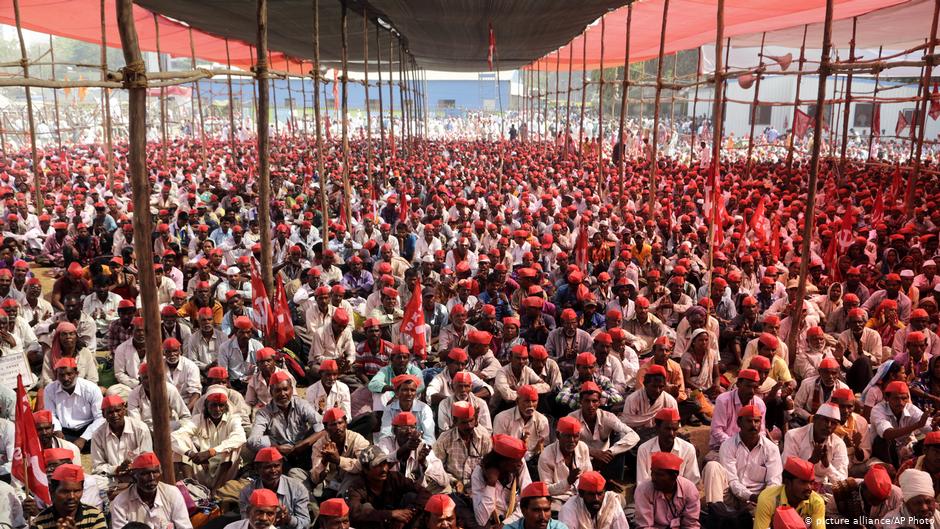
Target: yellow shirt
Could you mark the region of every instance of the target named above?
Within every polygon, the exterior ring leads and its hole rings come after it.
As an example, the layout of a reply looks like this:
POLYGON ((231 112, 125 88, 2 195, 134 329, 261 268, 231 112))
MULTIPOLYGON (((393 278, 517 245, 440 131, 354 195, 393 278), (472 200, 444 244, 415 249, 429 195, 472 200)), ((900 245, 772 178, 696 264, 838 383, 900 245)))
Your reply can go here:
MULTIPOLYGON (((754 516, 754 522, 753 529, 769 529, 772 524, 772 519, 777 507, 789 504, 787 500, 784 485, 778 485, 767 488, 759 495, 754 516)), ((812 491, 809 499, 794 507, 803 519, 811 518, 813 522, 812 529, 825 529, 825 503, 821 495, 812 491)))

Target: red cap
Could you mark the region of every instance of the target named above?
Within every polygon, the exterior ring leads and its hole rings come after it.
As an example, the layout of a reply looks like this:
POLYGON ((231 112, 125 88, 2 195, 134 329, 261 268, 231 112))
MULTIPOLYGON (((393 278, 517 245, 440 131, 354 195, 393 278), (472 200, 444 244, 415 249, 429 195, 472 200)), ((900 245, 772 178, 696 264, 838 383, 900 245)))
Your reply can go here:
POLYGON ((855 396, 852 390, 848 388, 837 388, 832 392, 831 396, 831 400, 835 399, 851 401, 854 401, 855 396))
POLYGON ((448 358, 453 361, 462 363, 469 361, 469 357, 467 353, 463 348, 452 348, 448 354, 448 358))
POLYGON ((461 371, 456 373, 455 373, 452 379, 452 383, 467 384, 472 384, 472 376, 470 372, 466 371, 461 371))
POLYGON ((820 369, 838 369, 839 365, 835 359, 831 357, 825 357, 820 363, 818 367, 820 369))
POLYGON ((51 411, 47 410, 40 410, 32 413, 34 424, 53 424, 53 416, 51 411))
POLYGON ((155 453, 153 452, 146 452, 137 456, 133 461, 130 467, 131 470, 160 467, 160 462, 155 453))
POLYGON ((577 320, 577 314, 573 309, 567 308, 562 311, 560 316, 563 321, 572 321, 577 320))
POLYGON ((77 368, 77 363, 75 357, 62 357, 55 363, 54 368, 56 370, 63 368, 77 368))
POLYGON ((276 371, 269 377, 269 386, 272 387, 276 385, 286 381, 290 381, 290 375, 285 371, 276 371))
POLYGON ((227 368, 219 366, 214 366, 209 369, 207 374, 207 378, 214 379, 228 379, 228 373, 227 368))
POLYGON ((589 393, 596 393, 601 394, 603 393, 601 389, 595 382, 591 381, 587 381, 582 384, 579 392, 580 394, 589 393))
POLYGON ((892 482, 888 473, 882 465, 874 465, 869 469, 864 478, 865 485, 869 492, 878 500, 882 501, 888 498, 892 489, 892 482))
POLYGON ((319 370, 320 372, 327 371, 338 371, 338 365, 335 359, 325 359, 320 363, 319 370))
POLYGON ((255 457, 254 462, 274 462, 282 460, 284 458, 281 454, 276 448, 272 447, 266 447, 259 450, 255 457))
POLYGON ((417 424, 417 419, 413 413, 405 411, 402 411, 393 418, 391 422, 393 426, 413 426, 417 424))
POLYGON ((737 414, 738 417, 761 417, 762 415, 761 410, 757 406, 753 405, 746 405, 739 410, 737 414))
POLYGON ((245 316, 238 316, 235 320, 234 324, 237 329, 244 330, 253 330, 253 325, 249 317, 245 316))
POLYGON ((521 498, 540 497, 551 497, 548 486, 545 482, 537 481, 529 484, 521 491, 521 498))
POLYGON ((579 479, 578 490, 588 492, 598 493, 603 491, 606 484, 606 480, 599 472, 593 471, 588 471, 583 473, 582 473, 579 479))
POLYGON ((657 375, 665 377, 668 375, 664 367, 658 364, 651 364, 645 373, 644 377, 657 375))
POLYGON ((583 352, 578 354, 576 358, 576 365, 583 366, 588 366, 595 365, 597 362, 596 356, 592 353, 588 352, 583 352))
POLYGON ((344 326, 349 324, 350 319, 348 314, 346 310, 342 308, 337 308, 332 316, 332 320, 337 323, 344 326))
POLYGON ((749 365, 752 369, 757 370, 755 369, 769 370, 771 367, 771 361, 767 358, 763 356, 758 355, 753 357, 750 361, 749 365))
POLYGON ((452 404, 451 409, 451 413, 454 418, 469 419, 474 418, 476 410, 471 403, 464 401, 457 401, 452 404))
POLYGON ((567 434, 572 434, 576 435, 581 433, 581 425, 579 421, 573 417, 566 416, 559 419, 556 426, 558 433, 567 434))
POLYGON ((104 397, 101 404, 101 410, 105 410, 109 408, 119 406, 125 403, 124 399, 118 395, 109 395, 111 396, 104 397))
POLYGON ((59 466, 53 471, 52 478, 53 480, 61 482, 72 482, 76 483, 84 481, 84 473, 81 466, 73 464, 64 464, 59 466))
POLYGON ((928 433, 924 441, 924 446, 940 445, 940 431, 933 431, 928 433))
POLYGON ((662 408, 655 414, 654 418, 657 420, 671 422, 676 422, 680 421, 680 416, 678 410, 674 408, 662 408))
POLYGON ((907 384, 901 381, 894 381, 889 383, 886 387, 884 391, 885 394, 890 394, 888 393, 903 395, 909 395, 909 388, 907 384))
POLYGON ((50 448, 42 450, 43 459, 46 461, 57 461, 62 460, 73 461, 74 454, 69 448, 50 448))
POLYGON ((537 391, 533 386, 529 385, 525 385, 517 388, 517 399, 538 400, 538 395, 537 391))
POLYGON ((760 335, 759 339, 759 343, 764 346, 771 349, 776 349, 779 345, 779 339, 775 336, 769 333, 764 332, 760 335))
POLYGON ((269 347, 265 347, 258 349, 255 353, 255 357, 256 361, 260 361, 276 357, 276 351, 269 347))
MULTIPOLYGON (((252 492, 249 498, 249 504, 254 507, 279 507, 279 501, 274 491, 262 488, 258 488, 252 492)), ((321 506, 320 514, 323 515, 323 507, 328 502, 324 502, 321 506)), ((330 501, 344 501, 340 499, 341 500, 327 500, 330 501)))
POLYGON ((165 305, 161 310, 161 316, 178 316, 178 311, 175 306, 169 305, 165 305))
POLYGON ((651 469, 658 469, 674 471, 678 472, 680 470, 682 463, 682 458, 670 452, 657 452, 652 454, 651 459, 651 469))
MULTIPOLYGON (((453 499, 449 495, 443 494, 437 494, 430 497, 425 506, 424 511, 440 516, 449 516, 455 512, 456 505, 453 499)), ((322 504, 321 505, 321 515, 322 513, 322 504)), ((523 491, 523 497, 525 497, 523 491)))
POLYGON ((345 411, 341 408, 335 407, 329 409, 325 411, 323 415, 322 422, 325 423, 334 422, 345 417, 345 411))
POLYGON ((178 349, 181 347, 181 343, 174 337, 169 337, 163 341, 162 346, 164 350, 169 350, 178 349))
POLYGON ((489 345, 493 338, 492 334, 486 331, 470 331, 468 334, 468 339, 469 343, 479 345, 489 345))
POLYGON ((772 518, 772 529, 806 529, 807 525, 804 521, 802 515, 790 506, 778 506, 772 518))
POLYGON ((497 434, 493 436, 493 450, 498 454, 504 457, 520 460, 524 458, 526 451, 525 443, 519 438, 504 434, 497 434))
POLYGON ((798 478, 805 481, 814 481, 814 465, 806 460, 791 456, 787 458, 783 469, 798 478))
POLYGON ((758 372, 752 369, 743 369, 739 371, 738 379, 743 380, 749 380, 760 383, 759 376, 758 372))
POLYGON ((545 360, 548 358, 548 354, 547 349, 543 346, 538 344, 534 344, 529 346, 529 354, 532 359, 539 360, 545 360))
POLYGON ((393 388, 397 390, 401 385, 407 382, 413 383, 416 387, 420 387, 420 381, 417 376, 408 374, 394 376, 392 380, 392 384, 393 388))

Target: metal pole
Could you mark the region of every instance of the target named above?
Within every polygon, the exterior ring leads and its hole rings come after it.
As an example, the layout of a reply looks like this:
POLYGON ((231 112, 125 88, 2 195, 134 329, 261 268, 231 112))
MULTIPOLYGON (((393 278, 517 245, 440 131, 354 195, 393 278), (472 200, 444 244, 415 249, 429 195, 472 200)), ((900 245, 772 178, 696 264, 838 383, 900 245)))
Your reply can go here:
MULTIPOLYGON (((208 161, 203 110, 201 95, 201 91, 199 88, 199 82, 194 82, 193 89, 196 94, 196 100, 198 107, 193 109, 194 111, 198 109, 201 144, 201 148, 203 159, 203 168, 206 173, 208 169, 208 161)), ((189 28, 189 37, 191 52, 191 64, 194 71, 197 66, 194 43, 192 28, 189 28)), ((195 121, 193 125, 195 128, 195 121)))
MULTIPOLYGON (((42 180, 36 141, 35 124, 34 120, 32 99, 30 87, 25 87, 27 110, 27 118, 32 160, 32 169, 34 177, 34 192, 35 210, 38 214, 43 205, 41 191, 42 180)), ((13 0, 14 12, 16 27, 21 54, 21 62, 24 78, 29 78, 29 69, 27 51, 21 25, 19 0, 13 0)))
MULTIPOLYGON (((58 90, 53 90, 54 113, 55 117, 55 124, 58 148, 62 149, 62 140, 60 120, 60 115, 58 94, 58 90)), ((55 66, 55 59, 52 35, 50 33, 49 38, 50 61, 51 65, 51 79, 56 81, 55 66)), ((103 93, 105 89, 101 89, 103 93)))
POLYGON ((273 282, 270 209, 271 197, 270 175, 269 120, 268 50, 268 21, 267 0, 257 0, 257 56, 255 65, 258 99, 257 134, 259 169, 259 223, 261 227, 261 273, 266 292, 269 297, 274 295, 273 282))
POLYGON ((796 81, 796 85, 794 99, 794 107, 791 122, 791 130, 789 136, 789 144, 786 164, 788 170, 792 168, 795 140, 794 127, 796 118, 800 103, 800 92, 802 77, 802 73, 805 61, 805 56, 806 38, 808 29, 808 25, 804 25, 804 29, 803 38, 800 50, 799 67, 796 81))
MULTIPOLYGON (((291 137, 296 137, 296 123, 294 111, 293 91, 291 86, 290 61, 286 56, 285 58, 285 68, 287 72, 286 80, 288 99, 289 121, 290 125, 289 128, 291 137)), ((271 84, 275 84, 273 80, 271 84)), ((276 95, 276 90, 273 91, 276 95)))
MULTIPOLYGON (((810 163, 806 205, 807 209, 804 215, 803 244, 801 254, 809 257, 811 250, 812 235, 815 230, 815 216, 817 185, 821 144, 817 137, 813 143, 810 163)), ((826 0, 826 11, 824 24, 822 50, 819 69, 819 79, 815 112, 815 121, 818 129, 824 114, 823 106, 826 98, 826 81, 830 68, 831 38, 833 14, 833 0, 826 0)), ((803 313, 802 309, 806 292, 806 284, 809 262, 809 258, 803 258, 800 263, 800 272, 797 292, 791 315, 794 324, 790 328, 794 330, 800 329, 802 323, 803 313)), ((787 340, 788 346, 792 346, 788 360, 791 365, 795 361, 798 332, 790 332, 787 340)), ((934 35, 936 30, 936 10, 933 23, 934 35)), ((940 0, 935 4, 940 6, 940 0)))
POLYGON ((326 239, 329 234, 328 228, 329 224, 329 207, 327 191, 327 176, 325 170, 322 135, 320 96, 320 83, 321 77, 319 35, 319 0, 313 0, 314 9, 313 20, 313 50, 314 54, 313 73, 314 83, 313 87, 316 147, 319 180, 320 186, 321 216, 321 236, 326 239))
POLYGON ((653 129, 652 134, 652 147, 650 155, 650 167, 649 212, 650 218, 654 218, 655 210, 657 187, 656 179, 658 166, 658 145, 662 82, 663 66, 667 23, 668 17, 669 0, 664 0, 663 6, 662 25, 657 66, 657 72, 656 89, 654 103, 653 129))
POLYGON ((394 40, 390 34, 389 43, 389 78, 388 87, 389 109, 389 141, 393 155, 397 153, 397 148, 395 142, 394 109, 393 76, 394 48, 394 40))
POLYGON ((754 134, 758 110, 760 85, 764 70, 763 56, 766 32, 763 32, 762 37, 759 55, 759 64, 756 72, 757 78, 755 82, 753 102, 751 106, 748 150, 747 155, 746 174, 750 177, 751 171, 751 165, 754 141, 754 134))
POLYGON ((623 204, 624 183, 626 151, 627 147, 624 138, 624 130, 628 104, 628 94, 630 82, 630 44, 632 20, 632 2, 628 7, 626 27, 625 52, 622 80, 620 113, 619 118, 618 135, 618 139, 621 145, 620 161, 618 167, 618 181, 617 188, 619 204, 623 204))
MULTIPOLYGON (((852 85, 853 75, 851 70, 847 73, 846 81, 845 104, 843 119, 843 129, 841 150, 840 163, 840 168, 844 170, 847 152, 848 140, 848 133, 851 109, 852 91, 852 85)), ((850 51, 849 62, 854 61, 857 21, 857 17, 853 17, 852 28, 852 38, 850 44, 850 51)))
POLYGON ((554 131, 556 138, 559 131, 559 94, 560 60, 560 51, 556 51, 555 86, 555 99, 554 106, 555 104, 554 131))
POLYGON ((938 21, 940 14, 940 0, 935 0, 935 4, 931 29, 931 38, 929 48, 929 52, 925 58, 924 74, 922 78, 922 99, 921 110, 916 117, 918 124, 918 133, 916 151, 913 170, 907 190, 905 201, 905 213, 908 217, 912 217, 914 204, 913 199, 922 163, 922 154, 925 129, 925 123, 930 97, 930 89, 929 85, 934 63, 933 55, 935 51, 937 39, 938 21))
POLYGON ((301 81, 302 109, 302 111, 303 134, 304 138, 308 137, 307 100, 306 97, 306 78, 307 76, 304 72, 304 63, 302 60, 300 65, 301 75, 300 77, 301 81))
POLYGON ((587 32, 584 35, 584 44, 582 52, 582 80, 581 99, 579 125, 578 154, 582 164, 583 164, 583 132, 585 108, 586 103, 587 81, 587 71, 586 60, 587 56, 586 52, 587 44, 587 32))
MULTIPOLYGON (((144 326, 150 395, 150 402, 156 404, 168 402, 165 369, 159 325, 160 318, 153 262, 153 247, 151 243, 152 223, 150 212, 150 185, 146 163, 146 92, 147 88, 146 67, 141 54, 134 21, 132 0, 116 0, 117 18, 124 57, 127 65, 124 69, 124 84, 128 91, 129 108, 128 113, 129 136, 128 169, 131 183, 132 199, 136 213, 132 220, 134 231, 134 247, 139 265, 139 284, 141 299, 141 313, 145 321, 154 323, 144 326)), ((162 481, 171 484, 176 483, 172 460, 169 407, 164 405, 153 405, 151 409, 153 421, 152 437, 154 450, 159 460, 166 463, 162 466, 162 481)))
MULTIPOLYGON (((872 156, 873 137, 876 132, 874 129, 875 124, 874 121, 875 112, 877 111, 880 117, 880 103, 877 102, 879 88, 880 74, 880 70, 877 70, 875 76, 875 84, 873 93, 872 116, 871 126, 869 128, 868 153, 866 161, 871 160, 872 156)), ((879 46, 878 59, 880 61, 882 56, 883 46, 879 46)), ((877 132, 880 138, 880 128, 877 132)))
MULTIPOLYGON (((604 79, 605 31, 606 26, 605 21, 605 16, 602 15, 600 24, 601 28, 600 59, 598 94, 598 129, 597 133, 598 143, 597 150, 599 178, 603 178, 603 169, 602 165, 603 157, 604 135, 603 122, 603 101, 604 79)), ((602 191, 608 190, 607 183, 602 181, 601 186, 602 191)))
MULTIPOLYGON (((269 84, 270 106, 273 110, 273 120, 275 136, 280 136, 279 124, 278 109, 276 95, 276 88, 275 79, 271 79, 269 84)), ((270 49, 267 54, 269 64, 274 62, 271 54, 270 49)), ((259 111, 260 113, 260 106, 259 111)))

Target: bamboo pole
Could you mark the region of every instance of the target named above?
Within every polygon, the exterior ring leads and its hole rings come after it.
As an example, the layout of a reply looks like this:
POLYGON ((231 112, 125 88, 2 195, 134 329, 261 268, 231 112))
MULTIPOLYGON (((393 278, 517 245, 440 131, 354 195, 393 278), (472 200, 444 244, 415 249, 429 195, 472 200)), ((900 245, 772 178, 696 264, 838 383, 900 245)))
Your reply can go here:
POLYGON ((304 62, 301 61, 300 67, 301 78, 302 112, 303 136, 305 139, 308 137, 307 108, 306 79, 307 76, 304 72, 304 62))
POLYGON ((389 42, 389 78, 388 87, 389 109, 389 141, 394 158, 397 153, 397 147, 395 141, 394 110, 393 75, 394 49, 394 40, 390 35, 389 42))
MULTIPOLYGON (((291 76, 289 75, 286 79, 288 98, 289 122, 289 127, 290 135, 292 138, 296 137, 297 130, 296 129, 296 120, 294 110, 293 92, 291 85, 291 76)), ((285 66, 290 72, 290 60, 285 57, 285 66)), ((272 80, 272 84, 276 86, 275 81, 272 80)), ((276 90, 272 91, 276 94, 276 90)))
MULTIPOLYGON (((605 33, 605 16, 602 15, 600 24, 601 28, 601 39, 599 72, 598 99, 598 129, 597 133, 598 143, 597 150, 599 178, 603 179, 603 169, 602 165, 603 161, 604 132, 603 123, 603 99, 604 77, 605 33)), ((602 181, 601 186, 603 192, 608 190, 606 181, 602 181)))
MULTIPOLYGON (((806 211, 804 215, 803 242, 801 255, 806 256, 811 255, 811 244, 815 227, 816 218, 815 214, 818 173, 821 143, 817 138, 813 143, 811 156, 807 189, 806 211)), ((822 122, 824 109, 823 105, 826 95, 826 81, 828 74, 828 65, 831 48, 831 39, 833 15, 833 0, 826 0, 826 12, 824 22, 821 61, 814 121, 818 124, 822 122)), ((795 332, 801 327, 803 316, 802 308, 806 294, 806 286, 809 263, 810 259, 806 258, 800 260, 800 270, 798 287, 795 302, 790 316, 795 324, 790 327, 794 332, 790 332, 788 336, 788 346, 792 346, 789 355, 789 362, 792 366, 796 356, 796 343, 799 332, 795 332)), ((936 29, 936 11, 934 21, 934 32, 936 29)), ((940 7, 940 0, 936 3, 940 7)))
POLYGON ((618 182, 617 186, 618 200, 618 205, 624 204, 624 181, 627 151, 627 146, 625 141, 624 132, 628 103, 628 94, 630 82, 630 44, 632 20, 632 2, 628 7, 626 27, 625 50, 623 72, 621 84, 621 100, 618 129, 618 140, 621 146, 620 160, 618 166, 618 182))
POLYGON ((344 205, 348 221, 352 220, 353 212, 351 208, 351 190, 349 180, 350 163, 348 133, 348 88, 347 84, 348 72, 348 13, 346 0, 341 0, 341 40, 342 48, 341 53, 342 69, 341 92, 341 126, 343 157, 342 177, 344 205))
MULTIPOLYGON (((925 70, 922 80, 922 92, 924 100, 921 106, 921 111, 917 114, 918 130, 916 153, 913 170, 906 193, 905 202, 905 213, 908 217, 912 217, 914 205, 914 196, 922 163, 922 157, 925 128, 925 123, 928 107, 927 103, 930 90, 929 85, 933 67, 935 61, 928 59, 925 65, 925 70)), ((940 17, 940 0, 935 0, 934 10, 931 29, 931 37, 928 56, 932 56, 936 46, 938 26, 938 17, 940 17)))
MULTIPOLYGON (((232 158, 236 158, 235 145, 235 135, 234 112, 234 103, 232 82, 232 78, 231 74, 227 75, 228 98, 229 130, 229 140, 232 158)), ((226 62, 228 70, 232 70, 229 45, 229 41, 226 37, 225 42, 226 62)))
POLYGON ((584 44, 582 52, 582 78, 581 99, 579 123, 578 152, 580 163, 583 164, 583 142, 584 120, 586 100, 587 84, 587 69, 586 65, 587 51, 587 32, 584 35, 584 44))
POLYGON ((313 47, 314 59, 313 68, 314 72, 313 93, 315 128, 316 151, 319 181, 320 185, 321 219, 321 237, 327 240, 329 233, 329 205, 327 191, 327 177, 325 169, 321 123, 320 88, 321 77, 320 72, 319 20, 319 0, 313 0, 314 11, 313 16, 313 47))
MULTIPOLYGON (((723 64, 722 49, 724 38, 724 12, 725 0, 718 0, 717 7, 716 37, 715 46, 714 97, 712 119, 713 123, 712 142, 712 164, 711 168, 714 187, 718 187, 720 182, 722 130, 723 126, 723 112, 722 95, 724 91, 724 77, 725 73, 723 64)), ((706 281, 710 291, 715 241, 716 221, 718 207, 715 201, 717 193, 712 190, 708 190, 713 194, 710 199, 711 211, 705 213, 709 216, 708 245, 708 272, 706 281)))
MULTIPOLYGON (((853 75, 851 71, 847 75, 846 82, 845 105, 843 119, 843 129, 840 162, 840 169, 844 170, 846 160, 848 141, 848 133, 851 109, 852 95, 852 85, 853 75)), ((850 42, 850 50, 849 61, 855 60, 855 52, 857 21, 857 17, 853 17, 852 26, 852 38, 850 42)))
MULTIPOLYGON (((62 149, 62 139, 60 121, 60 114, 58 92, 57 90, 53 90, 53 100, 54 106, 55 124, 58 148, 62 149)), ((51 76, 52 80, 56 80, 55 59, 52 34, 49 34, 49 44, 51 67, 51 76)))
POLYGON ((405 77, 404 73, 402 45, 399 39, 398 52, 398 66, 399 80, 398 84, 401 110, 402 115, 401 128, 402 132, 401 135, 402 139, 401 143, 401 147, 407 154, 407 147, 410 136, 410 132, 408 122, 409 105, 407 103, 407 93, 405 87, 405 77))
MULTIPOLYGON (((276 96, 277 96, 276 86, 273 79, 265 79, 265 83, 270 83, 269 89, 270 101, 270 106, 273 110, 273 120, 275 135, 276 137, 280 136, 278 109, 276 96)), ((273 57, 269 49, 267 56, 269 64, 273 63, 273 57)), ((259 108, 259 114, 260 112, 260 106, 259 108)))
MULTIPOLYGON (((41 170, 39 166, 39 159, 36 142, 35 123, 33 113, 33 107, 31 91, 27 85, 25 92, 27 107, 27 119, 31 153, 32 167, 34 178, 34 196, 35 212, 39 212, 43 204, 41 192, 41 188, 43 180, 41 176, 41 170)), ((27 51, 22 29, 19 2, 19 0, 13 0, 14 14, 17 33, 21 55, 21 65, 23 72, 24 78, 29 78, 29 69, 27 51)))
POLYGON ((573 38, 569 46, 568 69, 566 97, 565 118, 564 147, 563 160, 567 161, 570 148, 570 111, 571 97, 572 81, 573 59, 574 40, 573 38))
MULTIPOLYGON (((202 103, 201 92, 198 81, 194 83, 193 89, 196 94, 196 107, 192 110, 198 110, 201 147, 203 162, 202 164, 204 173, 208 173, 208 159, 206 143, 205 122, 202 103)), ((191 65, 194 70, 197 66, 192 28, 189 28, 189 36, 191 56, 191 65)), ((195 118, 193 125, 195 128, 195 118)), ((191 97, 191 102, 194 100, 191 97)))
POLYGON ((764 68, 763 56, 766 33, 765 31, 762 36, 759 54, 759 64, 756 72, 757 78, 755 82, 755 87, 753 101, 751 105, 749 134, 749 138, 746 162, 746 174, 750 177, 752 165, 751 166, 754 142, 754 134, 759 106, 759 95, 761 80, 763 76, 764 68))
POLYGON ((690 143, 690 160, 689 165, 692 166, 695 160, 696 146, 695 148, 697 129, 697 107, 699 91, 699 81, 701 73, 701 57, 702 53, 700 47, 697 51, 696 81, 693 100, 691 136, 690 143))
MULTIPOLYGON (((159 325, 160 317, 153 264, 153 247, 151 243, 152 219, 150 213, 150 184, 147 172, 146 157, 146 92, 147 88, 146 67, 141 54, 134 21, 132 0, 116 0, 118 26, 125 60, 125 85, 128 90, 129 108, 129 138, 128 171, 131 182, 132 199, 136 213, 132 218, 135 251, 139 264, 139 282, 143 320, 155 323, 144 327, 146 345, 150 394, 150 403, 167 403, 167 388, 159 325)), ((153 419, 153 446, 159 460, 165 462, 162 469, 162 481, 171 484, 176 483, 172 459, 169 406, 155 405, 151 408, 153 419)))
POLYGON ((791 130, 789 136, 789 142, 786 165, 788 170, 792 168, 795 140, 794 127, 800 103, 800 92, 802 77, 802 72, 805 61, 805 54, 806 40, 808 29, 808 25, 804 25, 804 29, 802 42, 800 50, 799 63, 799 67, 796 82, 792 116, 791 117, 791 130))
POLYGON ((373 149, 371 117, 371 110, 369 94, 369 63, 368 42, 369 38, 368 25, 368 12, 363 10, 363 42, 364 86, 366 121, 366 148, 367 152, 366 171, 368 185, 373 200, 378 198, 377 191, 373 180, 372 169, 373 149))
POLYGON ((668 16, 669 0, 664 0, 663 5, 662 25, 657 65, 657 86, 655 94, 653 123, 652 140, 652 145, 650 157, 649 218, 653 218, 655 214, 655 208, 657 192, 657 184, 656 179, 658 167, 658 149, 659 127, 661 104, 661 88, 668 16))
MULTIPOLYGON (((867 161, 871 160, 872 156, 873 138, 876 133, 880 136, 881 131, 880 128, 880 103, 874 100, 872 107, 872 115, 871 117, 872 121, 869 128, 868 153, 866 160, 867 161), (874 127, 875 127, 874 119, 876 110, 878 112, 879 118, 879 130, 875 131, 874 127)), ((879 88, 880 71, 875 74, 875 85, 873 93, 876 99, 879 88)), ((879 46, 879 61, 883 51, 883 46, 879 46)))
MULTIPOLYGON (((162 166, 164 170, 168 170, 167 141, 167 119, 166 88, 161 86, 159 98, 160 111, 161 147, 161 154, 162 166)), ((162 73, 164 70, 163 61, 160 44, 160 38, 159 17, 155 12, 153 16, 155 31, 155 40, 158 69, 162 73)))
POLYGON ((560 50, 556 51, 555 72, 555 99, 554 106, 555 104, 554 113, 554 137, 558 135, 560 122, 559 121, 559 95, 560 97, 559 88, 560 66, 560 50))
POLYGON ((379 111, 378 118, 380 130, 380 154, 381 160, 384 164, 386 153, 386 133, 384 119, 382 81, 382 49, 380 45, 380 33, 379 26, 376 25, 375 37, 376 41, 377 64, 378 86, 377 90, 378 94, 379 111))
POLYGON ((255 72, 257 77, 258 111, 257 121, 258 133, 257 143, 258 147, 259 173, 258 187, 259 193, 259 223, 261 227, 261 273, 267 295, 271 297, 274 293, 273 284, 270 207, 271 202, 269 133, 268 122, 269 89, 267 72, 268 62, 268 23, 267 0, 257 0, 257 57, 255 65, 255 72))

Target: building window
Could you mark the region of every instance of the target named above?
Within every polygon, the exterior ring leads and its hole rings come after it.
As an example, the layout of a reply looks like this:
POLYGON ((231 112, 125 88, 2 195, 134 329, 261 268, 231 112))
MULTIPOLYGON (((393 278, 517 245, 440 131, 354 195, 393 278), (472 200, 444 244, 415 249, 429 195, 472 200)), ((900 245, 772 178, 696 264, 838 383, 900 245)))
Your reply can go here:
MULTIPOLYGON (((771 121, 772 111, 773 107, 769 106, 762 106, 758 105, 756 108, 756 112, 752 111, 751 113, 751 117, 755 125, 770 125, 771 121)), ((752 109, 754 108, 752 105, 752 109)))
MULTIPOLYGON (((827 129, 832 122, 833 113, 833 109, 832 105, 826 105, 823 110, 823 129, 827 129)), ((814 119, 816 114, 816 104, 812 104, 807 106, 807 113, 811 119, 814 119)))
POLYGON ((868 128, 872 126, 873 107, 874 108, 872 103, 855 103, 855 111, 853 121, 853 127, 868 128))
POLYGON ((456 99, 439 99, 437 105, 438 109, 456 109, 456 99))

